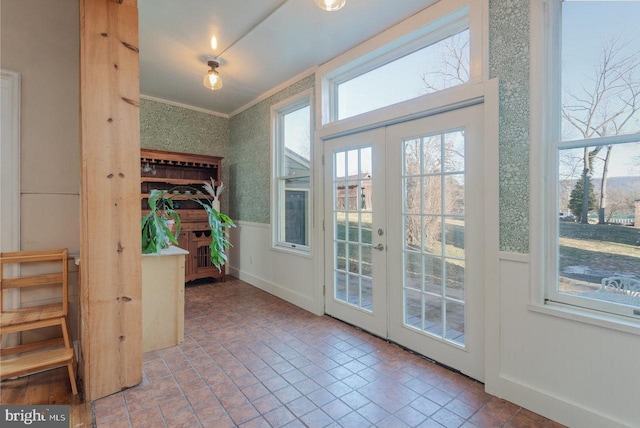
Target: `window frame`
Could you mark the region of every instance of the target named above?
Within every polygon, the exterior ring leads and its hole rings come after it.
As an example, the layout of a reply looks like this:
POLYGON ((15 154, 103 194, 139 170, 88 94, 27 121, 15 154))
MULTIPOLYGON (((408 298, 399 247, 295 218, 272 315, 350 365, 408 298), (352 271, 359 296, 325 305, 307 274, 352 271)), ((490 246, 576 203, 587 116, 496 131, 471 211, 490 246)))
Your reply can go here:
POLYGON ((270 110, 271 128, 271 151, 272 155, 271 194, 272 207, 271 212, 272 249, 311 257, 312 242, 313 182, 314 140, 313 136, 314 132, 313 122, 314 114, 312 89, 308 89, 271 106, 270 110), (299 110, 309 106, 310 151, 309 174, 281 175, 282 164, 284 157, 284 117, 288 114, 299 110), (309 189, 303 189, 308 192, 305 213, 305 232, 307 245, 296 244, 285 241, 280 238, 285 227, 284 204, 284 195, 280 189, 281 183, 291 179, 305 178, 309 178, 309 189))
POLYGON ((484 60, 485 51, 484 42, 487 36, 483 31, 482 22, 484 18, 484 0, 452 0, 445 2, 436 2, 405 22, 406 31, 400 35, 392 28, 359 46, 347 55, 343 55, 321 66, 317 74, 317 85, 321 92, 318 121, 324 127, 346 122, 352 122, 356 118, 387 109, 394 105, 442 96, 440 94, 463 89, 482 82, 487 73, 484 60), (438 91, 418 96, 389 106, 385 106, 338 120, 338 86, 343 83, 391 62, 436 43, 465 29, 469 29, 469 82, 438 91))
POLYGON ((601 138, 574 140, 562 140, 561 98, 562 94, 561 69, 562 0, 531 1, 531 56, 530 95, 531 110, 530 133, 531 137, 530 154, 530 196, 531 224, 530 235, 531 269, 530 310, 555 315, 588 323, 640 334, 640 309, 634 310, 625 305, 562 293, 558 289, 559 224, 558 205, 559 152, 563 149, 606 144, 640 141, 640 133, 601 138))

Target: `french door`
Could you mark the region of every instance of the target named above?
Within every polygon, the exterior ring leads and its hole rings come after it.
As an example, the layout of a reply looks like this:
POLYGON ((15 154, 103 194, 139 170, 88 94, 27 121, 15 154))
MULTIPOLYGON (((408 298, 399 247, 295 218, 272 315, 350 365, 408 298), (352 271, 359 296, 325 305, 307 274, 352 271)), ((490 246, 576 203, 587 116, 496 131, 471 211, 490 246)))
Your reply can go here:
POLYGON ((325 311, 331 315, 383 337, 387 336, 386 238, 384 137, 385 129, 374 130, 327 141, 325 145, 325 256, 327 261, 325 275, 325 311))
POLYGON ((407 347, 480 380, 484 379, 483 220, 483 106, 474 106, 336 139, 325 142, 325 219, 326 279, 325 310, 329 314, 407 347))

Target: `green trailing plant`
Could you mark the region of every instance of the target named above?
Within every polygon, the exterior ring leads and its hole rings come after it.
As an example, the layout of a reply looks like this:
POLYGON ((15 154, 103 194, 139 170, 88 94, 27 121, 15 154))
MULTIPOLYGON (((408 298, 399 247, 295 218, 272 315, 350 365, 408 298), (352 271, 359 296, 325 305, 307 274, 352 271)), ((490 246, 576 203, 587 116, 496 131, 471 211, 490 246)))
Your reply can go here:
POLYGON ((205 182, 203 188, 214 198, 206 203, 198 199, 193 199, 204 208, 207 213, 208 221, 211 231, 210 258, 213 265, 220 271, 223 265, 227 262, 228 258, 226 251, 231 245, 228 239, 229 235, 228 228, 236 226, 230 217, 218 211, 214 206, 214 201, 216 203, 223 187, 222 183, 217 188, 212 178, 210 184, 205 182))
POLYGON ((153 189, 150 193, 148 200, 150 212, 142 217, 141 223, 142 235, 142 253, 146 254, 159 253, 160 249, 167 248, 171 243, 178 245, 177 237, 180 233, 181 225, 180 217, 177 211, 173 210, 173 202, 169 197, 165 197, 162 190, 153 189), (168 222, 174 220, 174 231, 172 232, 168 222))

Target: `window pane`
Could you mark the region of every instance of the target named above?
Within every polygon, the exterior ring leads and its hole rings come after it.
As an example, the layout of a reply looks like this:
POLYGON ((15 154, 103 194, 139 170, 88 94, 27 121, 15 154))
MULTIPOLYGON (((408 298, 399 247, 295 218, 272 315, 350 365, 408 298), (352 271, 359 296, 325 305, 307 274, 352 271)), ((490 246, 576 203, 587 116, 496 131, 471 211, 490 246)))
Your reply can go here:
POLYGON ((609 302, 619 303, 640 307, 640 142, 566 149, 559 150, 558 216, 558 292, 609 302), (585 169, 585 159, 589 167, 585 169))
POLYGON ((283 120, 284 165, 284 169, 280 174, 289 176, 296 175, 308 175, 310 170, 310 107, 307 106, 300 109, 284 115, 283 120))
POLYGON ((421 170, 420 163, 421 154, 420 153, 421 149, 420 140, 418 139, 414 139, 412 140, 406 140, 404 143, 404 175, 416 175, 420 174, 421 170))
POLYGON ((272 113, 272 122, 275 127, 274 138, 272 145, 275 162, 273 166, 274 176, 272 183, 277 200, 272 201, 274 209, 272 221, 275 239, 274 245, 297 249, 308 253, 310 244, 310 218, 311 188, 310 184, 311 168, 311 138, 310 124, 311 112, 309 102, 309 97, 300 97, 272 113))
POLYGON ((338 120, 343 119, 393 104, 415 98, 419 96, 469 82, 469 31, 468 29, 400 58, 338 85, 338 120))
POLYGON ((637 24, 640 13, 640 1, 564 1, 562 7, 562 140, 573 140, 634 133, 640 131, 640 112, 638 104, 640 93, 640 52, 637 47, 640 36, 640 28, 637 24))
POLYGON ((308 239, 307 222, 310 196, 309 195, 310 184, 309 177, 300 177, 302 178, 280 180, 283 197, 281 201, 282 207, 281 212, 284 228, 281 232, 280 240, 291 244, 304 245, 308 245, 308 239))
POLYGON ((463 131, 449 132, 443 136, 444 150, 444 169, 448 172, 461 172, 465 170, 465 140, 463 131))

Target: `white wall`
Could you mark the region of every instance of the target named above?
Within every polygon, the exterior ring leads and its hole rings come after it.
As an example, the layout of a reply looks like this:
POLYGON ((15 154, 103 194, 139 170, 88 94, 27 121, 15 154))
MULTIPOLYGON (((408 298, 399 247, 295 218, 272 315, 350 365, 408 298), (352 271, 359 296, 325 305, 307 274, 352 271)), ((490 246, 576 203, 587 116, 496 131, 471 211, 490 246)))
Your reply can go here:
POLYGON ((567 425, 587 428, 640 426, 640 407, 637 394, 640 383, 640 339, 638 335, 538 311, 529 305, 530 295, 529 272, 530 264, 526 256, 501 253, 499 261, 499 280, 490 297, 499 299, 499 311, 489 314, 491 324, 500 328, 492 330, 490 339, 497 347, 490 350, 494 365, 486 381, 487 392, 497 395, 567 425))
POLYGON ((314 260, 310 257, 272 249, 271 227, 267 224, 237 221, 237 228, 230 228, 230 241, 233 246, 229 251, 228 273, 257 287, 309 311, 317 313, 318 302, 314 297, 313 265, 314 260))
MULTIPOLYGON (((29 250, 66 247, 72 252, 79 252, 79 200, 80 178, 79 147, 79 0, 1 0, 1 67, 21 73, 21 121, 20 134, 21 211, 20 249, 29 250)), ((73 334, 77 337, 77 267, 70 261, 70 309, 73 334)), ((31 305, 60 299, 43 289, 20 293, 22 304, 31 305)))

